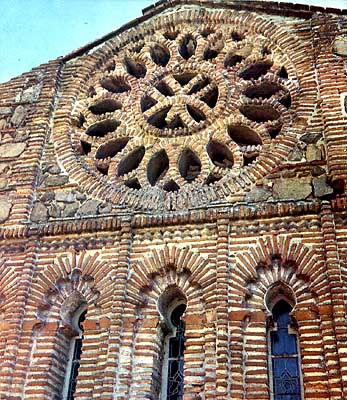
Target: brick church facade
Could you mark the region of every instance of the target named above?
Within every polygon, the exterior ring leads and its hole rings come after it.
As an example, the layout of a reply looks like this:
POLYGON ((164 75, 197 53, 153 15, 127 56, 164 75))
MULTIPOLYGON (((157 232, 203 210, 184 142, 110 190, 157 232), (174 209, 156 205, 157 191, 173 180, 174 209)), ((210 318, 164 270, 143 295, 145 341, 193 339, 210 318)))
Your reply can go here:
POLYGON ((256 400, 347 399, 347 209, 346 183, 347 175, 347 13, 340 10, 257 1, 173 0, 161 1, 143 11, 143 16, 93 43, 0 85, 0 398, 5 400, 34 399, 115 399, 256 400))

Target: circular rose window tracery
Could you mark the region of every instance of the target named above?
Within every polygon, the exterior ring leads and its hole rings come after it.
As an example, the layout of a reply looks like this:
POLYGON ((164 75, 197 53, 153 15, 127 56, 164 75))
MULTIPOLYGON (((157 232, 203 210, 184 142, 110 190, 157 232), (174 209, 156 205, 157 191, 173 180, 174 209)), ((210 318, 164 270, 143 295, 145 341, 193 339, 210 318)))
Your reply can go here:
POLYGON ((277 46, 261 35, 235 29, 230 25, 223 25, 213 28, 206 26, 195 27, 191 26, 167 27, 144 35, 134 43, 125 44, 111 57, 100 62, 86 83, 86 87, 76 104, 73 117, 76 122, 71 133, 72 144, 79 157, 80 164, 112 193, 122 193, 122 202, 131 203, 140 208, 155 208, 162 207, 172 209, 194 205, 242 190, 256 179, 259 172, 248 174, 259 163, 264 166, 269 155, 283 156, 276 150, 277 140, 290 124, 294 116, 292 104, 298 91, 296 77, 292 74, 293 68, 277 46), (142 199, 150 199, 145 206, 142 199))

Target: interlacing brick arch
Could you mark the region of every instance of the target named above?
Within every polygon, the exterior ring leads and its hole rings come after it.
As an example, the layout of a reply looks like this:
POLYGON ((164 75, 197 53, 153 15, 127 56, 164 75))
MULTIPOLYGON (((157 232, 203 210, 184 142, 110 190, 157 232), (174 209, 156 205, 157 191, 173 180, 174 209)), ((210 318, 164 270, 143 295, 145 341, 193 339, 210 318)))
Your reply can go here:
MULTIPOLYGON (((33 284, 31 298, 34 303, 29 304, 31 313, 36 305, 36 315, 38 323, 33 330, 31 340, 31 352, 24 396, 28 399, 35 397, 34 388, 38 388, 43 399, 57 399, 61 398, 69 353, 71 338, 77 334, 72 323, 75 312, 84 304, 87 309, 87 313, 84 332, 84 342, 87 342, 89 337, 93 337, 97 346, 98 335, 101 346, 101 331, 98 322, 99 318, 107 316, 110 306, 111 287, 105 293, 104 288, 109 287, 104 280, 109 280, 110 266, 104 261, 100 260, 99 253, 89 254, 85 251, 78 254, 72 251, 69 255, 58 257, 54 262, 46 266, 42 272, 38 274, 33 284), (42 298, 39 305, 34 301, 38 298, 42 298)), ((78 375, 87 374, 90 367, 94 369, 96 377, 98 373, 98 360, 88 357, 88 350, 84 348, 78 375)))
POLYGON ((32 318, 34 312, 40 321, 45 322, 59 322, 60 326, 65 322, 61 320, 61 307, 70 295, 77 292, 88 305, 88 318, 94 317, 93 305, 97 302, 99 308, 108 309, 107 303, 111 294, 111 287, 106 293, 105 288, 111 269, 107 262, 100 259, 100 254, 97 252, 89 254, 85 251, 78 254, 73 251, 69 254, 64 256, 60 256, 52 263, 46 265, 42 272, 37 275, 32 287, 31 300, 28 304, 30 309, 29 314, 32 318), (41 299, 40 304, 37 304, 37 299, 41 299))
MULTIPOLYGON (((251 243, 247 249, 235 255, 235 262, 232 268, 232 272, 236 278, 234 286, 237 290, 233 292, 238 300, 239 301, 243 298, 247 291, 246 284, 254 280, 258 280, 260 271, 262 266, 265 276, 271 275, 270 270, 274 259, 280 259, 282 267, 278 270, 285 275, 286 267, 290 266, 294 268, 293 279, 299 280, 302 284, 297 284, 298 288, 302 286, 305 280, 314 296, 324 297, 329 290, 329 284, 326 278, 324 258, 321 252, 303 243, 299 239, 286 236, 264 236, 251 243)), ((273 279, 277 279, 274 274, 273 279)), ((290 279, 290 275, 286 279, 290 279)), ((294 286, 291 290, 295 290, 294 286)))
POLYGON ((252 278, 246 285, 247 292, 245 296, 245 304, 253 310, 263 310, 264 308, 266 294, 275 284, 283 284, 285 292, 286 287, 294 293, 296 302, 300 307, 309 306, 315 303, 313 295, 308 284, 309 278, 307 275, 301 275, 297 274, 297 269, 295 263, 282 263, 282 260, 274 256, 270 265, 259 264, 256 268, 257 274, 257 278, 252 278))
POLYGON ((252 382, 252 369, 257 365, 258 377, 260 381, 256 388, 251 385, 247 385, 248 396, 257 396, 262 399, 268 392, 268 371, 266 354, 268 354, 267 329, 267 319, 269 312, 265 307, 267 292, 277 285, 281 288, 281 292, 285 298, 287 293, 293 292, 293 298, 288 300, 294 301, 292 314, 297 327, 300 346, 302 372, 305 378, 304 385, 305 399, 315 398, 317 387, 328 397, 328 377, 325 368, 324 354, 327 344, 323 335, 325 331, 319 311, 319 306, 326 297, 326 291, 329 291, 329 286, 324 270, 324 258, 315 250, 293 239, 273 236, 260 238, 257 243, 249 247, 246 252, 237 255, 235 271, 239 271, 240 297, 243 308, 249 311, 242 325, 243 334, 242 351, 249 356, 241 364, 242 377, 237 377, 248 384, 252 382), (313 355, 309 352, 313 345, 318 351, 313 355), (319 372, 319 380, 312 371, 319 372), (313 338, 310 332, 316 332, 313 338))
MULTIPOLYGON (((166 246, 155 249, 149 253, 145 254, 141 260, 132 266, 129 274, 127 287, 129 292, 127 294, 128 300, 129 313, 132 309, 140 307, 143 302, 143 292, 150 292, 153 288, 153 295, 157 294, 159 297, 162 292, 158 293, 153 286, 154 278, 160 276, 167 281, 168 286, 175 284, 175 280, 177 280, 178 276, 185 273, 189 275, 189 282, 194 283, 200 286, 205 294, 209 294, 206 292, 207 286, 210 291, 215 283, 215 272, 209 268, 209 260, 196 253, 189 247, 166 246)), ((182 290, 184 289, 177 286, 182 290)))
MULTIPOLYGON (((5 321, 10 315, 10 311, 15 306, 16 294, 17 296, 18 275, 15 271, 6 264, 7 259, 0 253, 0 322, 5 321)), ((2 349, 0 347, 0 352, 2 349)), ((2 327, 5 325, 1 325, 2 327)))
POLYGON ((133 266, 129 275, 127 290, 128 307, 125 314, 135 316, 134 323, 130 329, 133 333, 132 340, 133 346, 132 359, 127 360, 133 369, 129 371, 130 387, 130 399, 141 399, 151 395, 157 398, 160 393, 163 352, 163 342, 165 334, 162 328, 162 318, 158 310, 158 301, 167 288, 177 288, 187 299, 187 308, 185 313, 186 331, 185 355, 192 354, 186 358, 185 367, 185 393, 188 397, 190 392, 200 386, 200 394, 204 391, 205 372, 203 368, 205 360, 205 335, 211 332, 213 323, 207 321, 206 315, 213 310, 213 295, 216 289, 216 273, 209 265, 209 260, 192 251, 189 247, 181 248, 170 246, 166 246, 160 249, 155 249, 150 253, 144 255, 142 259, 133 266))

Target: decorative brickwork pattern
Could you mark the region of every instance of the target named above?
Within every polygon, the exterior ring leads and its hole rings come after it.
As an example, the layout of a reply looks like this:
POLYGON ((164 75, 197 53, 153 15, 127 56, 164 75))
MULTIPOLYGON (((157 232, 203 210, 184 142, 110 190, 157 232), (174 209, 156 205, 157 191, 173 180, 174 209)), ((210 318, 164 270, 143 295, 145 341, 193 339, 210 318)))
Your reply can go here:
MULTIPOLYGON (((48 380, 49 384, 41 393, 42 396, 51 396, 53 391, 55 397, 59 398, 62 392, 71 338, 76 335, 72 319, 76 311, 83 303, 87 309, 90 322, 103 310, 103 314, 106 318, 108 314, 105 305, 108 300, 107 291, 103 290, 99 291, 96 287, 103 287, 103 280, 108 278, 110 270, 106 264, 98 259, 99 253, 91 255, 84 252, 79 255, 74 252, 67 256, 59 256, 52 266, 48 264, 36 277, 31 290, 31 299, 35 299, 43 293, 39 306, 35 301, 32 305, 28 301, 28 307, 32 306, 38 320, 34 328, 31 343, 31 353, 30 358, 31 362, 28 367, 27 376, 27 383, 24 394, 25 398, 34 398, 37 393, 35 389, 40 376, 39 371, 47 371, 44 380, 48 380)), ((86 330, 85 336, 86 342, 91 334, 89 329, 88 320, 85 324, 86 330)))
MULTIPOLYGON (((129 281, 127 285, 127 298, 128 306, 124 311, 128 316, 137 315, 136 332, 130 325, 128 336, 132 331, 132 341, 135 350, 128 355, 134 358, 124 359, 122 364, 127 365, 133 363, 136 373, 127 377, 131 381, 130 392, 130 397, 140 399, 154 391, 159 395, 161 383, 161 364, 157 362, 162 359, 163 343, 163 333, 158 325, 160 318, 157 307, 159 297, 167 288, 177 287, 186 297, 189 305, 186 311, 185 350, 189 355, 189 349, 198 347, 203 351, 204 324, 207 318, 206 313, 210 312, 213 306, 209 297, 215 290, 215 277, 213 273, 208 271, 208 260, 203 258, 189 249, 166 246, 159 250, 155 250, 144 257, 143 261, 137 264, 130 270, 129 281), (148 376, 143 374, 143 370, 148 370, 148 376), (198 318, 202 318, 199 325, 196 324, 198 318), (156 377, 153 381, 153 369, 156 377), (152 342, 152 338, 156 338, 156 342, 152 342), (140 364, 135 360, 143 360, 140 364)), ((205 373, 202 367, 204 360, 204 356, 200 355, 199 360, 186 358, 185 363, 186 391, 203 391, 203 385, 205 373), (194 384, 189 390, 189 378, 190 374, 194 384), (195 386, 200 381, 200 390, 195 386)), ((122 396, 122 388, 116 386, 115 391, 120 399, 122 396)))
POLYGON ((345 11, 256 1, 170 0, 145 9, 142 17, 67 56, 39 67, 0 86, 0 398, 6 400, 24 399, 61 400, 70 354, 71 339, 77 335, 74 314, 86 309, 75 399, 165 400, 165 339, 172 333, 168 325, 168 304, 184 304, 184 400, 271 400, 273 390, 269 341, 276 328, 272 312, 277 301, 285 300, 290 308, 290 327, 297 335, 301 391, 305 400, 346 398, 347 210, 345 137, 347 120, 342 93, 347 93, 346 62, 347 19, 345 11))
MULTIPOLYGON (((100 198, 132 205, 136 208, 154 208, 179 209, 216 200, 221 196, 243 192, 269 172, 287 156, 297 140, 296 129, 303 121, 296 121, 295 111, 300 112, 299 91, 303 92, 296 71, 312 69, 307 59, 293 56, 304 50, 298 42, 281 39, 280 29, 274 25, 265 28, 261 20, 247 21, 253 29, 245 30, 246 22, 241 18, 227 12, 222 19, 217 12, 206 12, 203 25, 194 28, 194 23, 200 25, 198 9, 193 9, 157 19, 145 26, 140 41, 136 34, 118 37, 116 42, 102 48, 80 70, 78 83, 70 81, 65 93, 68 98, 77 97, 71 113, 69 125, 57 115, 56 122, 56 148, 65 167, 73 178, 87 189, 83 182, 94 182, 90 189, 100 198), (188 27, 185 23, 187 17, 191 21, 188 27)), ((307 101, 311 96, 313 112, 315 95, 311 88, 305 94, 307 101)), ((62 108, 66 96, 63 88, 62 108)))

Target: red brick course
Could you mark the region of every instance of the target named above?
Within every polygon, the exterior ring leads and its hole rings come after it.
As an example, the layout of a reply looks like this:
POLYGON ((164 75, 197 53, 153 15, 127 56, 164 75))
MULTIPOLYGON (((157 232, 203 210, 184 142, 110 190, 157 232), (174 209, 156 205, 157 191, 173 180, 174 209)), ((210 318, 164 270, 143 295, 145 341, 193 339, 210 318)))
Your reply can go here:
MULTIPOLYGON (((62 59, 54 60, 0 86, 0 284, 0 399, 61 399, 71 339, 77 334, 72 316, 81 303, 87 306, 81 362, 75 399, 159 399, 162 381, 163 343, 166 332, 157 302, 166 288, 177 287, 187 299, 187 308, 184 314, 185 334, 184 399, 269 399, 268 334, 271 313, 267 301, 270 289, 280 282, 295 298, 292 319, 299 339, 304 399, 347 399, 347 329, 346 322, 347 246, 346 145, 347 140, 346 117, 341 105, 341 94, 347 92, 346 57, 333 52, 334 39, 346 34, 347 18, 337 12, 285 6, 284 10, 257 2, 226 2, 178 1, 158 4, 132 25, 62 59), (224 176, 214 184, 194 183, 189 189, 167 192, 156 184, 136 189, 126 188, 121 177, 104 177, 93 164, 94 146, 90 158, 77 153, 76 122, 82 112, 99 123, 102 118, 84 110, 89 84, 104 76, 101 69, 119 54, 132 54, 134 44, 152 35, 155 42, 167 27, 196 35, 201 26, 217 29, 221 26, 263 41, 273 53, 273 65, 285 65, 289 76, 286 88, 293 101, 287 110, 272 99, 264 101, 283 115, 282 131, 272 139, 267 132, 273 125, 262 125, 243 116, 221 114, 204 130, 193 127, 195 137, 171 138, 165 150, 173 158, 177 147, 186 139, 201 161, 201 175, 210 172, 205 168, 207 137, 223 142, 222 130, 240 122, 262 138, 262 149, 256 160, 245 166, 241 145, 229 142, 237 170, 226 171, 212 167, 224 176)), ((221 95, 225 92, 225 107, 263 104, 259 98, 244 100, 248 83, 236 78, 227 90, 217 78, 221 95)), ((140 111, 124 117, 127 133, 134 132, 136 146, 145 138, 155 151, 161 151, 160 132, 148 137, 136 130, 140 126, 146 132, 140 111)), ((211 76, 226 74, 218 61, 209 63, 211 76)), ((166 44, 172 53, 178 47, 166 38, 166 44)), ((146 182, 146 169, 138 173, 139 181, 146 182)), ((158 68, 147 63, 150 73, 155 75, 158 68)), ((182 176, 178 181, 182 187, 188 187, 182 176)), ((151 52, 149 40, 142 51, 151 52)), ((98 136, 91 145, 102 142, 98 136)), ((143 159, 149 165, 149 152, 143 159)), ((138 93, 131 98, 136 105, 138 93)))

